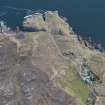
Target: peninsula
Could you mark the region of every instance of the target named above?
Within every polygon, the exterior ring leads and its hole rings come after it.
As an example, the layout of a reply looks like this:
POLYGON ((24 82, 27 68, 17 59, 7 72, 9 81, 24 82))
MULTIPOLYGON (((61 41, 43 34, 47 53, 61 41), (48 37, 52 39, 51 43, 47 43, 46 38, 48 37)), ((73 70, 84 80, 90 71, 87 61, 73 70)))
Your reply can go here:
POLYGON ((16 32, 6 26, 3 21, 1 22, 0 33, 0 105, 105 105, 105 53, 100 51, 89 44, 89 43, 85 41, 74 32, 71 26, 67 23, 65 18, 59 16, 58 11, 47 11, 43 13, 35 13, 31 15, 24 17, 23 26, 22 30, 17 27, 16 32))

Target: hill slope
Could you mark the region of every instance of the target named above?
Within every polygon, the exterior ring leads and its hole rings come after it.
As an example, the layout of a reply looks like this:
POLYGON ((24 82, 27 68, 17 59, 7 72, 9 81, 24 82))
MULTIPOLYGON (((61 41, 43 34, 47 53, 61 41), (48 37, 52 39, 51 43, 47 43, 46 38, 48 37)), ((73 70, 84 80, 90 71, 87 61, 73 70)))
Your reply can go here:
POLYGON ((104 92, 105 84, 105 54, 91 47, 88 43, 78 39, 78 36, 74 33, 72 29, 69 25, 64 19, 59 16, 57 12, 48 11, 42 14, 38 13, 34 14, 30 16, 26 16, 23 25, 24 31, 18 30, 15 32, 3 26, 1 27, 0 40, 0 105, 88 105, 104 105, 103 101, 105 101, 105 90, 104 92))

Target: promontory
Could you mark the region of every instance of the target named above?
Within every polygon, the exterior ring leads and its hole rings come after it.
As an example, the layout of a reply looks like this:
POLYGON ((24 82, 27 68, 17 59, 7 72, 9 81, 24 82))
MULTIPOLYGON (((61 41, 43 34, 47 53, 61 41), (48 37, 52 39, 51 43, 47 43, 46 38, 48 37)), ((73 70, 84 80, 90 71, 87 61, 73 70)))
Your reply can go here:
POLYGON ((57 11, 47 11, 43 13, 35 13, 31 15, 24 17, 22 29, 18 27, 14 30, 6 26, 3 21, 1 22, 0 33, 0 105, 105 105, 105 53, 100 51, 99 49, 96 49, 86 41, 85 41, 74 32, 71 26, 67 23, 66 19, 60 16, 57 11))

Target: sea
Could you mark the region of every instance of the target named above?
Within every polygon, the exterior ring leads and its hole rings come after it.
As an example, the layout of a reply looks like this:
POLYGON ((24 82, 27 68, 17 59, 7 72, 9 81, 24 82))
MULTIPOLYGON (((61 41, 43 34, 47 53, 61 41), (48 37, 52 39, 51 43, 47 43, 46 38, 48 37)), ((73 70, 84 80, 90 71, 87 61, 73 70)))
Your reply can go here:
POLYGON ((23 20, 24 16, 29 15, 35 12, 43 12, 49 10, 58 10, 60 15, 66 17, 68 22, 75 32, 76 33, 82 37, 83 39, 90 40, 95 43, 100 44, 101 44, 102 47, 105 48, 105 0, 0 0, 0 21, 3 20, 9 27, 14 28, 17 26, 20 26, 23 20))

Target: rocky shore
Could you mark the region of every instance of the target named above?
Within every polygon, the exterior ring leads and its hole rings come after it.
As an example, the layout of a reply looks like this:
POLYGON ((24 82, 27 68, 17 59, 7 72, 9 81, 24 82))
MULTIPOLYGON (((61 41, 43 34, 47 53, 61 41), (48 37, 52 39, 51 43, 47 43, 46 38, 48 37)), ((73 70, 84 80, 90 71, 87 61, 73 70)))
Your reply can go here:
POLYGON ((60 17, 57 11, 47 11, 44 13, 35 13, 31 15, 24 17, 23 26, 23 31, 17 27, 17 31, 14 31, 9 28, 1 21, 0 36, 0 105, 105 105, 105 90, 104 92, 105 86, 105 53, 91 46, 90 46, 88 42, 84 41, 73 31, 71 26, 66 22, 66 20, 60 17))

